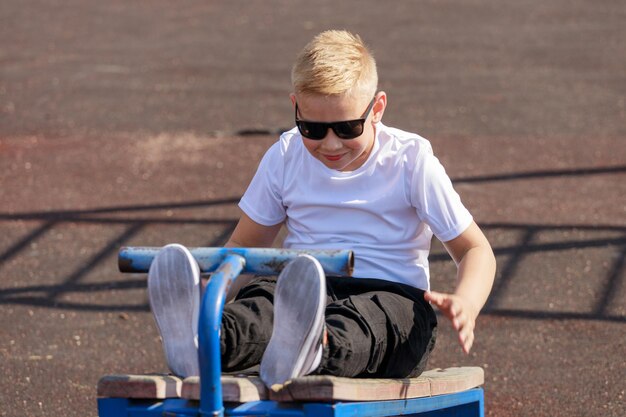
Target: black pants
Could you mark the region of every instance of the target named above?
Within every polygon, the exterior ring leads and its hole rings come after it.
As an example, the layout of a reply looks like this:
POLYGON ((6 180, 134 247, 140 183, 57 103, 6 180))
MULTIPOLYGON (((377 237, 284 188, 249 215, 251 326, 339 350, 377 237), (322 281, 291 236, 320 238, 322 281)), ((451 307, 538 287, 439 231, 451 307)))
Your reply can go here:
MULTIPOLYGON (((424 291, 405 285, 382 280, 333 277, 327 277, 327 299, 325 318, 328 341, 318 373, 338 376, 394 378, 417 376, 423 372, 429 355, 435 345, 437 320, 432 307, 423 298, 424 291)), ((224 307, 221 334, 222 369, 226 372, 240 371, 258 365, 271 336, 273 323, 273 301, 276 277, 258 277, 241 289, 235 300, 224 307)))

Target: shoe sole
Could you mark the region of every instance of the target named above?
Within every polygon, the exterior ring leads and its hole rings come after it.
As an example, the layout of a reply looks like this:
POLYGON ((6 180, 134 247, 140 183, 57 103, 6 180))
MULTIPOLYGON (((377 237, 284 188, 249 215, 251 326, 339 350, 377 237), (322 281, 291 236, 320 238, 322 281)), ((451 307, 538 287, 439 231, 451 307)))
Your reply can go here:
POLYGON ((183 377, 199 375, 199 369, 197 347, 197 337, 200 301, 200 272, 197 263, 187 248, 177 244, 172 244, 164 247, 155 257, 150 267, 148 277, 148 292, 151 309, 162 340, 163 348, 168 366, 174 374, 183 377))
POLYGON ((288 265, 281 273, 277 282, 274 300, 274 320, 272 336, 261 361, 260 374, 261 378, 268 387, 281 384, 308 371, 305 366, 314 362, 315 356, 319 354, 320 340, 324 324, 324 314, 326 297, 325 276, 322 267, 316 259, 308 255, 301 255, 288 265))

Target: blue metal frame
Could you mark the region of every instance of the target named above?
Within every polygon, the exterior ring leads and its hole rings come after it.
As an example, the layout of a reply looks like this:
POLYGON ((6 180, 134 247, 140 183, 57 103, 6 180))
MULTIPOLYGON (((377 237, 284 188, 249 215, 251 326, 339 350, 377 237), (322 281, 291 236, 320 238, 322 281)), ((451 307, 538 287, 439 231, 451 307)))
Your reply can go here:
POLYGON ((458 393, 404 400, 352 402, 317 403, 280 403, 273 401, 257 401, 242 404, 226 410, 226 416, 238 417, 253 416, 298 417, 380 417, 406 415, 435 416, 484 416, 484 397, 482 388, 476 388, 458 393))
MULTIPOLYGON (((458 393, 404 400, 357 402, 309 403, 285 403, 265 400, 225 406, 222 399, 220 348, 219 334, 225 298, 229 288, 241 272, 277 274, 287 262, 305 251, 247 248, 196 248, 191 251, 204 272, 213 272, 208 284, 201 303, 199 322, 199 356, 201 388, 200 402, 176 398, 163 400, 139 400, 120 398, 98 398, 98 412, 100 417, 204 416, 219 417, 229 416, 236 417, 255 416, 278 417, 378 417, 416 415, 434 417, 453 416, 484 417, 484 392, 480 387, 458 393)), ((119 255, 120 270, 124 272, 140 272, 147 271, 158 248, 123 248, 119 255)), ((350 275, 353 264, 352 251, 306 251, 318 259, 327 273, 350 275)))

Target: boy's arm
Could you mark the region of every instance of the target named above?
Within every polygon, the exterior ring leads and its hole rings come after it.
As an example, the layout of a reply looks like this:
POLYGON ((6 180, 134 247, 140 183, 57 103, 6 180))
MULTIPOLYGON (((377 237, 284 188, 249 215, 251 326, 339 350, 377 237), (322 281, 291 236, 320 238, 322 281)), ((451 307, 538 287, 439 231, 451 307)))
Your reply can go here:
POLYGON ((270 226, 264 226, 254 221, 244 213, 242 213, 241 217, 230 238, 224 246, 227 247, 271 247, 282 225, 282 223, 270 226))
POLYGON ((484 305, 491 290, 494 279, 496 263, 492 248, 484 235, 475 222, 473 222, 463 233, 453 240, 443 243, 457 265, 457 286, 453 294, 430 292, 425 293, 425 299, 438 307, 446 317, 450 319, 454 328, 458 333, 460 343, 465 353, 469 353, 474 340, 474 333, 475 321, 481 309, 484 305))

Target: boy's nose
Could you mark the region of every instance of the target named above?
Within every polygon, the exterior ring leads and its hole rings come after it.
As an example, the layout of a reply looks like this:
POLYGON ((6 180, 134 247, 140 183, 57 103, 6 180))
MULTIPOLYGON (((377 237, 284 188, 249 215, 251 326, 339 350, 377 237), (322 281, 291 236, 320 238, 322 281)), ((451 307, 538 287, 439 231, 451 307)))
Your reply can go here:
POLYGON ((333 150, 340 149, 343 145, 340 138, 336 136, 336 135, 332 129, 328 129, 327 135, 326 136, 322 141, 321 147, 326 150, 333 150))

